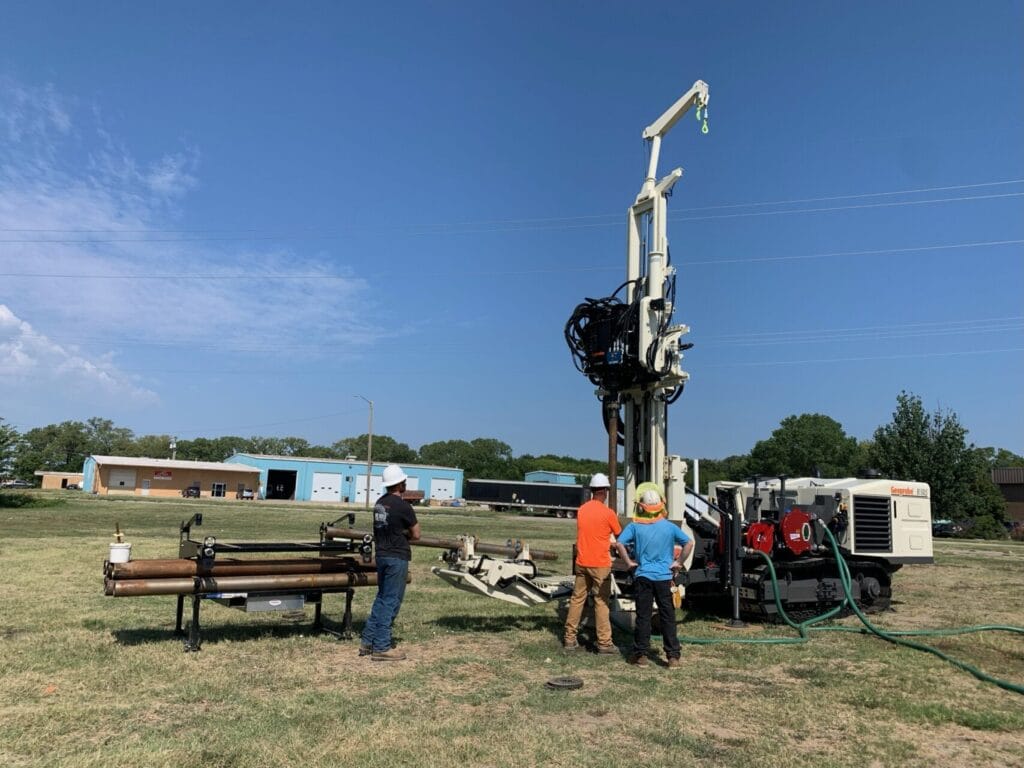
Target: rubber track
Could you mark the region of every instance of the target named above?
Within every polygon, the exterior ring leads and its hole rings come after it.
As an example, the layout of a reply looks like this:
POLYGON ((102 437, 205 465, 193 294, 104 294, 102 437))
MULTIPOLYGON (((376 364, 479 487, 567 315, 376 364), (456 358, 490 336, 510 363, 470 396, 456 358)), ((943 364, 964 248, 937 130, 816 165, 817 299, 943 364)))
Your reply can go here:
MULTIPOLYGON (((837 598, 833 601, 823 601, 811 603, 793 603, 784 601, 783 605, 790 618, 798 623, 820 615, 838 603, 842 598, 842 591, 834 562, 830 560, 816 559, 811 560, 774 563, 778 580, 783 582, 788 574, 792 574, 796 580, 827 578, 835 581, 837 598)), ((864 613, 874 614, 887 610, 891 604, 891 575, 879 564, 869 561, 848 560, 851 574, 855 582, 858 574, 874 576, 881 584, 881 594, 868 606, 858 599, 858 605, 864 613)), ((741 597, 740 607, 742 617, 763 622, 778 623, 782 621, 776 610, 774 598, 764 597, 757 601, 741 597)), ((754 589, 757 596, 764 595, 766 583, 770 583, 770 574, 765 564, 744 572, 743 589, 754 589)), ((850 609, 844 609, 836 618, 853 614, 850 609)))

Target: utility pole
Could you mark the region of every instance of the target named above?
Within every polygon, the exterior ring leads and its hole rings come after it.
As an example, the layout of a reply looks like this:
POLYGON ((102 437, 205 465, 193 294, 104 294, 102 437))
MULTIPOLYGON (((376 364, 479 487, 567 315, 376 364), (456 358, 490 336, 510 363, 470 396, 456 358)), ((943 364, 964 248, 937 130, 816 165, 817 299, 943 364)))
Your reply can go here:
POLYGON ((176 459, 176 450, 177 446, 176 441, 176 437, 172 437, 169 444, 169 448, 171 452, 171 459, 174 460, 176 459))
POLYGON ((368 403, 369 409, 368 436, 367 465, 367 474, 366 491, 365 508, 368 513, 370 509, 370 487, 372 471, 372 447, 373 425, 373 401, 359 394, 353 396, 364 400, 368 403))

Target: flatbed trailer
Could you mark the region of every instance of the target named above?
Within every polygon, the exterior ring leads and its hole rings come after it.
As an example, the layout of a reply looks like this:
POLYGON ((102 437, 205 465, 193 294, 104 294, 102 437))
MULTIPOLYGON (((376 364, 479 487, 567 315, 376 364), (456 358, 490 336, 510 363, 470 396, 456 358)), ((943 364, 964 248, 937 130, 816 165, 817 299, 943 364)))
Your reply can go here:
POLYGON ((481 479, 466 479, 463 496, 468 503, 486 505, 496 510, 501 511, 509 509, 532 510, 563 518, 574 518, 577 510, 590 495, 582 485, 571 484, 481 479))

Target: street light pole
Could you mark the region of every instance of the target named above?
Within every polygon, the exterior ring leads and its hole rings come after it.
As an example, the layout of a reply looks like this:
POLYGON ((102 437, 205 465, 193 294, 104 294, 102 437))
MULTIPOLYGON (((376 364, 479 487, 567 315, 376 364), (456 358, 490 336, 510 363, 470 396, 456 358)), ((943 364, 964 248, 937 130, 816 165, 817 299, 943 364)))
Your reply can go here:
POLYGON ((366 495, 365 504, 366 511, 369 512, 370 506, 370 487, 372 471, 372 448, 373 426, 373 401, 359 394, 353 396, 364 400, 368 403, 369 409, 368 436, 367 469, 366 495))

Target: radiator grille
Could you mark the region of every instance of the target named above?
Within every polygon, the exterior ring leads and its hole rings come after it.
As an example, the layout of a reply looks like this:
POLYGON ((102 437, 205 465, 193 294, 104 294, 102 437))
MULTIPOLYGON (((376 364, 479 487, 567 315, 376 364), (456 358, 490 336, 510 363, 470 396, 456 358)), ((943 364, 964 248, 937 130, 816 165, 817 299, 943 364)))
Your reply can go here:
POLYGON ((853 495, 853 519, 854 551, 861 553, 873 552, 887 553, 892 551, 892 527, 890 509, 890 498, 886 496, 853 495))

